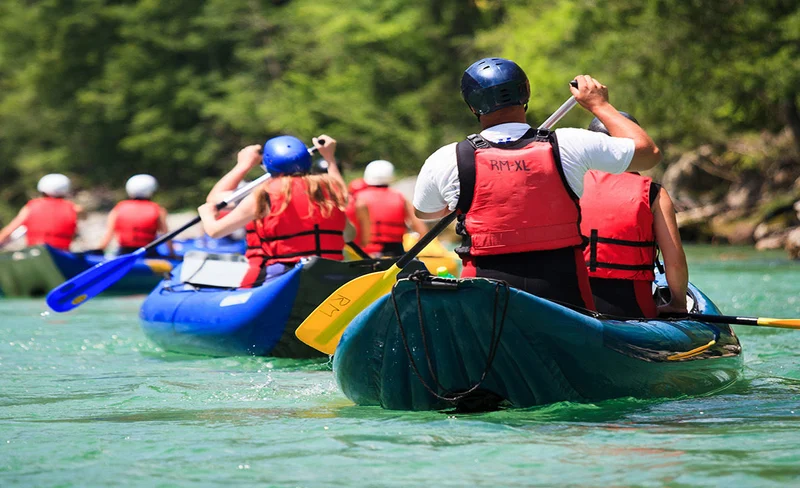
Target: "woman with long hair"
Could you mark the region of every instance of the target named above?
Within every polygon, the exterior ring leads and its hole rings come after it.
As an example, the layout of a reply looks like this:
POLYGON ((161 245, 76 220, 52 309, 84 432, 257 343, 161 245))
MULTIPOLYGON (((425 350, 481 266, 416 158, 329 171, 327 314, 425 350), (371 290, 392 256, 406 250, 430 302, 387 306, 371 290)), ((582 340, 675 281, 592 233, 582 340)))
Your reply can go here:
POLYGON ((304 257, 317 256, 333 260, 343 260, 344 234, 347 221, 344 211, 347 203, 347 191, 334 157, 337 142, 329 136, 323 135, 313 139, 314 146, 328 163, 328 173, 311 175, 312 159, 303 141, 291 136, 278 136, 267 141, 264 146, 256 145, 247 146, 238 153, 236 166, 217 183, 207 197, 207 203, 198 208, 205 232, 213 238, 222 237, 245 225, 247 232, 247 253, 250 269, 240 285, 244 287, 258 286, 268 277, 283 273, 304 257), (248 196, 226 215, 219 217, 214 205, 223 199, 226 192, 232 191, 251 169, 260 164, 273 177, 248 196))

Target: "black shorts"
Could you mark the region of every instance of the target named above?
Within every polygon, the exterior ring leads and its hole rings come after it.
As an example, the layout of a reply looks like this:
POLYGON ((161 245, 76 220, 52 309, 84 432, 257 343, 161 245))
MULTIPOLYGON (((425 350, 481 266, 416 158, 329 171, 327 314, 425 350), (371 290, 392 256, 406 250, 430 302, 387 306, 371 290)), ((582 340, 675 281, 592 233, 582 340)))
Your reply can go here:
POLYGON ((514 287, 534 295, 563 304, 594 310, 588 278, 582 251, 577 248, 564 248, 550 251, 539 251, 488 256, 479 256, 472 258, 476 271, 476 276, 505 281, 514 287))

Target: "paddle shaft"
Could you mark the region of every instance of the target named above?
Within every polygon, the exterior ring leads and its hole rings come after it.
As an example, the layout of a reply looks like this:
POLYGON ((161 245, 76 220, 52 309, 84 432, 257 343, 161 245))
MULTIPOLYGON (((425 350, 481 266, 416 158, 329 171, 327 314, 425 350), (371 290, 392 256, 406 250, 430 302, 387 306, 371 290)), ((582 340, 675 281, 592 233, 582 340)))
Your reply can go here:
POLYGON ((800 329, 800 319, 784 319, 757 317, 747 317, 720 315, 711 315, 687 313, 688 314, 674 313, 664 314, 665 317, 674 318, 688 318, 694 320, 710 323, 731 324, 738 325, 761 326, 792 329, 800 329))
MULTIPOLYGON (((269 172, 265 174, 236 191, 226 199, 215 205, 216 210, 220 210, 232 203, 237 203, 246 197, 257 187, 267 181, 271 176, 269 172)), ((197 216, 179 228, 157 239, 144 247, 146 251, 172 239, 184 231, 200 222, 201 218, 197 216)))

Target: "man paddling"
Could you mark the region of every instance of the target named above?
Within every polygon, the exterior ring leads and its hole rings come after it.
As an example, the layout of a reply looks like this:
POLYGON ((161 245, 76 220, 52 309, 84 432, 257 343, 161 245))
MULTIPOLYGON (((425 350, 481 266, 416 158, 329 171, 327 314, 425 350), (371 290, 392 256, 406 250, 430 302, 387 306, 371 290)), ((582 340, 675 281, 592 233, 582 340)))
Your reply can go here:
POLYGON ((621 115, 608 101, 607 88, 589 75, 576 76, 577 87, 570 88, 577 101, 606 125, 612 137, 577 129, 559 129, 553 132, 538 131, 527 124, 525 114, 530 94, 529 82, 523 70, 513 61, 500 58, 484 58, 466 69, 461 81, 462 96, 481 124, 483 131, 460 142, 444 146, 431 155, 422 167, 415 189, 414 204, 418 218, 438 219, 455 210, 460 212, 457 230, 464 240, 457 250, 462 259, 464 277, 476 276, 504 280, 513 286, 541 297, 590 309, 594 306, 581 248, 579 196, 583 193, 583 177, 591 168, 616 173, 651 169, 662 159, 659 149, 643 129, 621 115))

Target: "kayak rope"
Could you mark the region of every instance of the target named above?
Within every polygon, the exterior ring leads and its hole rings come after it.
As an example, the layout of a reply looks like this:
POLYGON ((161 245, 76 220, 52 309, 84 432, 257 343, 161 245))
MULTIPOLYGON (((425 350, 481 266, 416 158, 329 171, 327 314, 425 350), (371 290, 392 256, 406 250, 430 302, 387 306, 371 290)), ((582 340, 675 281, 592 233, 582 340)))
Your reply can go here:
POLYGON ((467 397, 481 386, 490 370, 500 344, 499 340, 503 330, 510 296, 509 284, 502 281, 495 281, 495 296, 493 306, 493 317, 488 355, 484 369, 478 381, 466 390, 459 393, 455 393, 443 386, 434 370, 425 332, 424 317, 421 299, 421 290, 423 281, 430 278, 429 272, 420 270, 411 274, 407 279, 415 283, 418 318, 420 326, 420 333, 423 349, 429 372, 437 388, 436 390, 425 380, 420 372, 409 346, 406 331, 402 324, 395 291, 397 283, 392 287, 391 298, 395 315, 405 351, 415 374, 427 391, 437 398, 449 402, 457 402, 467 397), (498 304, 500 300, 501 290, 505 290, 505 300, 500 323, 498 328, 497 321, 498 304), (445 392, 440 394, 439 391, 445 392))

